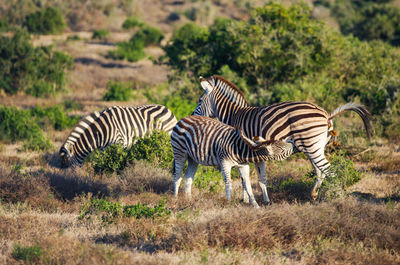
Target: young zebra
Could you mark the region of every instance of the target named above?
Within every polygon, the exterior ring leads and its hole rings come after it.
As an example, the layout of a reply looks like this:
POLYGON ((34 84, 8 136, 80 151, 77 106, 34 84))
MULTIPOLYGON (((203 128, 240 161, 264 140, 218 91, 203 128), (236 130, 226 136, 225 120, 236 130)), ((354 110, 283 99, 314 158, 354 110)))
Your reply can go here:
MULTIPOLYGON (((305 153, 311 162, 317 175, 317 179, 312 189, 311 196, 314 200, 317 196, 317 191, 326 175, 332 174, 330 170, 330 164, 326 159, 324 153, 324 149, 331 135, 334 135, 332 119, 337 115, 348 110, 355 111, 362 119, 369 139, 371 127, 369 121, 370 115, 364 106, 353 103, 348 103, 339 107, 329 114, 324 110, 314 104, 306 102, 283 102, 274 104, 264 107, 253 107, 248 104, 241 91, 231 83, 219 76, 215 75, 207 79, 200 78, 201 85, 206 92, 200 98, 193 115, 198 115, 214 117, 226 124, 242 129, 244 133, 249 137, 260 136, 269 141, 284 141, 289 138, 291 138, 295 148, 301 152, 305 153)), ((263 193, 265 203, 269 203, 265 173, 265 162, 256 163, 257 172, 259 176, 259 183, 263 193)))
POLYGON ((127 147, 134 143, 135 137, 142 137, 156 129, 163 130, 170 133, 177 122, 176 118, 170 110, 164 106, 160 105, 145 105, 134 107, 125 107, 115 106, 104 109, 101 113, 95 112, 87 116, 78 123, 72 131, 60 149, 59 154, 61 161, 63 167, 73 166, 77 165, 81 166, 84 160, 88 154, 97 148, 103 148, 109 145, 117 143, 123 144, 124 147, 127 147))
POLYGON ((180 185, 182 172, 187 160, 188 166, 184 176, 185 180, 185 192, 187 196, 191 196, 191 187, 193 179, 199 164, 211 166, 220 166, 224 179, 227 199, 230 200, 232 191, 231 177, 230 173, 232 167, 238 167, 242 181, 244 190, 247 194, 250 202, 253 206, 258 207, 251 188, 249 177, 249 162, 258 162, 270 159, 281 160, 285 159, 295 151, 293 143, 282 141, 266 141, 260 137, 256 138, 256 142, 243 135, 240 130, 208 117, 196 116, 189 116, 179 121, 174 128, 171 135, 171 143, 174 155, 174 195, 178 196, 178 190, 180 185))

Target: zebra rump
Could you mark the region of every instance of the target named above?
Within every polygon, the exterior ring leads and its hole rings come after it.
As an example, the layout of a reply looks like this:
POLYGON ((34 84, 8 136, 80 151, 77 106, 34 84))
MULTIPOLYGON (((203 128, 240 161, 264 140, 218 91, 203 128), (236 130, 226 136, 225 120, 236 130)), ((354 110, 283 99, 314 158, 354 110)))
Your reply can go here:
POLYGON ((143 105, 134 107, 126 107, 116 106, 108 107, 101 112, 94 112, 82 119, 74 128, 60 149, 59 154, 61 161, 61 166, 66 167, 78 165, 81 166, 87 155, 97 148, 103 148, 109 145, 118 143, 126 147, 132 145, 137 137, 142 137, 156 129, 166 131, 170 134, 177 121, 171 110, 161 105, 143 105))

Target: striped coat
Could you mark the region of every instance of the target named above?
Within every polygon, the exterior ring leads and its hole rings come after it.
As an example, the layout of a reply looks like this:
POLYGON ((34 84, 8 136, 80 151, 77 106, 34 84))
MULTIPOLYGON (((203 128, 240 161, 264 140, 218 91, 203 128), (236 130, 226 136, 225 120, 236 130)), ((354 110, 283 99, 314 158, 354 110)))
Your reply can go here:
POLYGON ((185 176, 185 188, 186 194, 190 196, 191 190, 191 184, 196 171, 198 164, 213 166, 220 166, 224 178, 226 190, 226 194, 228 201, 231 197, 231 180, 230 173, 232 167, 238 167, 243 181, 244 189, 247 194, 252 205, 258 206, 251 189, 249 177, 249 162, 259 162, 271 159, 285 159, 293 153, 293 144, 283 141, 277 141, 272 144, 264 139, 258 138, 255 142, 244 135, 240 130, 211 118, 199 116, 191 116, 181 119, 174 128, 171 137, 171 143, 174 155, 174 192, 177 197, 183 169, 187 161, 189 161, 185 176))
MULTIPOLYGON (((295 146, 296 149, 306 154, 313 166, 317 175, 317 180, 312 190, 311 195, 314 199, 317 195, 317 190, 320 186, 325 176, 331 174, 329 161, 325 159, 324 149, 331 136, 333 128, 332 119, 339 114, 347 110, 355 111, 362 119, 364 123, 368 138, 371 130, 369 119, 370 114, 363 106, 353 103, 348 103, 336 109, 330 114, 316 105, 308 102, 285 102, 277 103, 264 107, 253 107, 248 104, 242 93, 238 88, 228 81, 219 76, 215 75, 207 79, 201 78, 200 82, 205 92, 200 98, 194 114, 218 118, 222 122, 242 129, 245 135, 249 137, 261 136, 267 141, 284 141, 290 138, 295 146)), ((269 204, 269 199, 266 188, 265 162, 255 164, 259 175, 259 182, 263 192, 265 202, 269 204)))
POLYGON ((103 148, 109 145, 118 143, 126 147, 132 145, 137 137, 142 137, 150 133, 155 129, 163 130, 167 132, 171 132, 177 121, 172 112, 164 106, 160 105, 144 105, 135 107, 123 107, 117 106, 109 107, 100 112, 94 112, 87 116, 78 123, 72 131, 60 149, 59 154, 63 167, 67 167, 71 165, 77 165, 81 166, 84 160, 89 153, 98 148, 103 148))

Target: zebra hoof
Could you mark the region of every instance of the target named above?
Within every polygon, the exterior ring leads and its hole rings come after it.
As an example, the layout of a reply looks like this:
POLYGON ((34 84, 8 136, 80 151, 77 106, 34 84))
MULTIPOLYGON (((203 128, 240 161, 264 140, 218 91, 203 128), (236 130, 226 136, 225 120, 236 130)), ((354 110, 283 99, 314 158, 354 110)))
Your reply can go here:
POLYGON ((273 205, 272 204, 272 202, 270 201, 264 202, 264 205, 267 206, 273 205))
POLYGON ((312 201, 316 201, 318 196, 318 193, 314 191, 311 193, 311 197, 312 201))

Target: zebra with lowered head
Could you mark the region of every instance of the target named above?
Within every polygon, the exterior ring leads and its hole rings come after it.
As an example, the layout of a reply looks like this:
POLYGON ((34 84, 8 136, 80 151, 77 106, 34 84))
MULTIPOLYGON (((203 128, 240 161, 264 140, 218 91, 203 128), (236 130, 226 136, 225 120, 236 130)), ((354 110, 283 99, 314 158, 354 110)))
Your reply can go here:
POLYGON ((182 172, 187 160, 188 164, 184 177, 185 179, 185 192, 187 196, 191 196, 191 187, 193 179, 199 164, 211 166, 220 166, 224 179, 227 199, 230 200, 232 191, 231 177, 230 175, 232 167, 238 167, 240 175, 242 179, 243 189, 246 193, 251 204, 256 207, 258 206, 253 194, 249 178, 249 162, 258 162, 271 159, 280 160, 285 159, 295 151, 292 143, 284 141, 270 141, 257 137, 254 141, 246 137, 241 130, 225 124, 212 118, 199 116, 189 116, 179 121, 174 128, 171 135, 171 144, 173 149, 174 159, 174 195, 178 196, 178 190, 180 185, 182 172))
MULTIPOLYGON (((234 85, 220 76, 214 75, 207 79, 200 78, 201 85, 205 91, 200 98, 194 113, 196 115, 215 117, 222 122, 241 129, 246 136, 251 138, 257 136, 263 137, 267 141, 285 141, 289 138, 297 150, 304 153, 309 159, 314 168, 317 178, 311 192, 311 197, 315 199, 324 178, 328 175, 332 175, 329 161, 325 158, 324 149, 330 138, 334 133, 332 119, 342 112, 351 110, 357 113, 363 121, 366 132, 369 140, 371 128, 369 119, 370 115, 364 106, 354 103, 347 103, 335 109, 332 113, 328 114, 326 111, 314 104, 306 102, 284 102, 272 104, 264 107, 254 107, 250 106, 244 97, 243 93, 234 85)), ((256 163, 257 172, 259 177, 259 183, 263 193, 265 203, 269 203, 265 173, 265 162, 256 163)))
POLYGON ((109 145, 118 143, 126 147, 132 145, 137 137, 142 137, 156 129, 165 131, 170 133, 177 122, 173 113, 167 107, 160 105, 144 105, 135 107, 125 107, 117 106, 109 107, 100 112, 94 112, 81 120, 72 131, 60 149, 59 154, 61 161, 62 167, 74 166, 77 165, 81 166, 87 155, 97 148, 103 148, 109 145))

